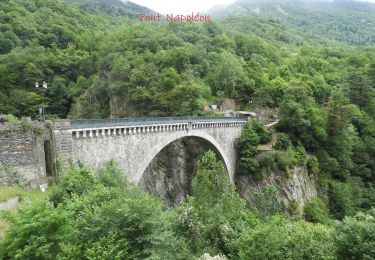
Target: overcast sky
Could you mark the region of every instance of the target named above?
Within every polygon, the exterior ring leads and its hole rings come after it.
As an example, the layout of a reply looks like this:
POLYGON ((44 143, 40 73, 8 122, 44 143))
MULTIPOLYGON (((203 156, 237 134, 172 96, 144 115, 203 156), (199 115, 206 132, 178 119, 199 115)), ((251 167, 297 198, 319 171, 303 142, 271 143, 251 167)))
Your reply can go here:
MULTIPOLYGON (((129 0, 140 5, 145 6, 149 8, 162 14, 172 13, 175 14, 184 14, 194 12, 206 11, 212 7, 216 5, 223 5, 221 4, 227 5, 232 3, 237 0, 129 0)), ((366 1, 375 3, 375 0, 357 0, 360 1, 366 1)))

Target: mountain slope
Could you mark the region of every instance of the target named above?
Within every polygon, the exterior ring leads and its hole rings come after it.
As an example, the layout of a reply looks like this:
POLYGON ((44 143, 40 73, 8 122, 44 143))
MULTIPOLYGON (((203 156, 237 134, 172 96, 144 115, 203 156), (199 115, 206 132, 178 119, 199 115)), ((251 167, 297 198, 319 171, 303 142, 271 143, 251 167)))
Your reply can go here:
POLYGON ((375 43, 375 4, 361 2, 347 1, 332 1, 334 2, 320 1, 286 0, 277 1, 275 0, 240 0, 224 9, 213 11, 213 15, 219 19, 225 27, 246 32, 262 30, 265 37, 272 35, 272 28, 278 30, 278 26, 284 29, 278 32, 289 39, 280 39, 286 42, 300 43, 302 37, 303 41, 317 41, 324 45, 341 44, 356 46, 370 45, 375 43), (266 24, 259 27, 259 22, 266 24), (274 24, 269 25, 270 22, 274 24))
POLYGON ((155 13, 151 9, 136 4, 130 1, 112 0, 65 0, 65 2, 78 6, 80 10, 86 12, 94 14, 106 14, 110 16, 127 16, 134 19, 137 13, 155 13))

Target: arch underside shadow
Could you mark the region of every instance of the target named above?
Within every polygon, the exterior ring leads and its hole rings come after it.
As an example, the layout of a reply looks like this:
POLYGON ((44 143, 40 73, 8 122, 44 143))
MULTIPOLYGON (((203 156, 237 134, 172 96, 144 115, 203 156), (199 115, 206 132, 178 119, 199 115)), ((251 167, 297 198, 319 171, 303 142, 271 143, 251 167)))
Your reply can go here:
POLYGON ((227 155, 224 150, 216 140, 210 135, 203 133, 188 133, 177 133, 169 136, 159 143, 153 147, 141 165, 137 170, 135 178, 135 182, 138 183, 142 177, 147 168, 151 163, 154 158, 166 147, 173 142, 182 138, 189 137, 195 137, 199 139, 203 139, 212 145, 220 156, 223 162, 230 179, 231 179, 230 164, 231 163, 227 155))

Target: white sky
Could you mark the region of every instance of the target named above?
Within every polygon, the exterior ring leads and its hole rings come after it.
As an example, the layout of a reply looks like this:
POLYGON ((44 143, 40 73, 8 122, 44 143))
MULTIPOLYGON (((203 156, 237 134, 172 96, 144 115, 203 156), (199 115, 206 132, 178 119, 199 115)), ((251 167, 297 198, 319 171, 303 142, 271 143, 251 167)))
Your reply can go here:
POLYGON ((206 11, 212 7, 216 5, 227 5, 235 2, 237 0, 130 0, 130 1, 140 5, 145 6, 149 8, 162 14, 172 13, 176 15, 179 14, 185 14, 193 12, 199 12, 206 11))
MULTIPOLYGON (((185 14, 193 12, 199 12, 206 11, 216 5, 227 5, 232 3, 237 0, 129 0, 135 3, 149 8, 162 14, 172 13, 176 15, 179 14, 185 14)), ((375 0, 357 0, 360 1, 365 1, 375 3, 375 0)))

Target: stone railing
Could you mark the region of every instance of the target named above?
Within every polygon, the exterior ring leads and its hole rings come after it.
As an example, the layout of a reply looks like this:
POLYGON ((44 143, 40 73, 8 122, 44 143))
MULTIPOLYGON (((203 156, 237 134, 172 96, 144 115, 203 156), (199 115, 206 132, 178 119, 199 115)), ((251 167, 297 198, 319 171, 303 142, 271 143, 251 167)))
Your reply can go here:
POLYGON ((70 124, 73 129, 76 128, 80 129, 83 128, 109 127, 110 126, 130 126, 147 125, 170 124, 182 123, 199 122, 224 122, 246 121, 246 119, 239 117, 208 117, 188 116, 186 117, 153 117, 131 118, 105 119, 85 119, 71 120, 70 124))

